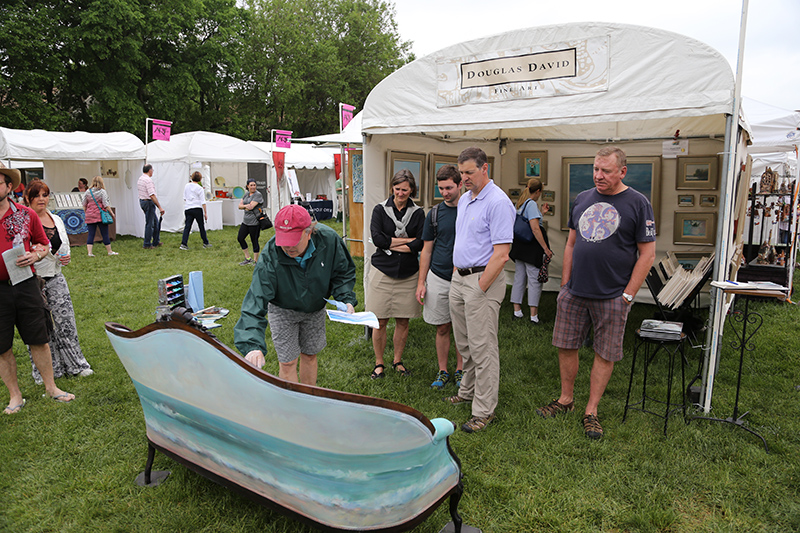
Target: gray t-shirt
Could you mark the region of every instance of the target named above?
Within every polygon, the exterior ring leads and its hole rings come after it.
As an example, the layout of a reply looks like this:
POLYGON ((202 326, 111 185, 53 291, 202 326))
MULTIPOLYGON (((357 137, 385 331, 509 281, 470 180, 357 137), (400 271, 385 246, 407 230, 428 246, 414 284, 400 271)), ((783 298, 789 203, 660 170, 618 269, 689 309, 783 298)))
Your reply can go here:
POLYGON ((260 192, 257 191, 252 194, 246 194, 242 199, 243 204, 246 205, 254 201, 257 203, 257 207, 251 211, 252 210, 244 210, 244 213, 242 223, 249 226, 254 226, 258 225, 257 214, 259 208, 263 207, 263 198, 260 192))
POLYGON ((572 294, 580 297, 598 299, 609 299, 621 296, 632 274, 633 268, 638 258, 638 243, 655 241, 656 231, 653 210, 649 200, 631 187, 616 195, 601 195, 595 188, 578 193, 569 217, 568 228, 576 230, 576 240, 573 252, 571 277, 567 285, 572 294))

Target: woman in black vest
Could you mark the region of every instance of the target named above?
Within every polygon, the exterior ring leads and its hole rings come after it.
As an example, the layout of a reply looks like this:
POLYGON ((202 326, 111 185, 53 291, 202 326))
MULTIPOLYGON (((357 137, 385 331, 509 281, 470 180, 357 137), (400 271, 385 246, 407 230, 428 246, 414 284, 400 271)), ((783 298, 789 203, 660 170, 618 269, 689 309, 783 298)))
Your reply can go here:
POLYGON ((370 228, 372 241, 378 250, 373 254, 367 282, 366 310, 374 312, 379 320, 380 329, 373 329, 372 338, 376 361, 374 369, 371 375, 372 379, 383 378, 385 369, 383 357, 387 341, 387 325, 390 318, 395 319, 393 368, 403 376, 407 376, 411 373, 401 360, 408 333, 409 319, 421 316, 421 308, 415 297, 419 265, 418 256, 424 244, 421 238, 424 221, 424 211, 410 199, 418 193, 415 178, 409 170, 403 169, 395 174, 391 181, 392 195, 383 203, 376 205, 372 214, 370 228))

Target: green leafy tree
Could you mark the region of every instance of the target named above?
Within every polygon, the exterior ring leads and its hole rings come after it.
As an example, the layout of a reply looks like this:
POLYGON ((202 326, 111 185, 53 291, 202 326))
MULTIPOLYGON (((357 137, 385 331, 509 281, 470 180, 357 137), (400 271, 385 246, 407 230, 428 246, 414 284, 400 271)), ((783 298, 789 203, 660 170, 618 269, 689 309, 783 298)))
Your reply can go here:
POLYGON ((250 0, 248 7, 251 13, 249 37, 246 43, 246 53, 242 62, 241 109, 251 117, 250 128, 252 138, 268 138, 270 128, 291 129, 297 137, 332 132, 338 127, 337 106, 340 101, 361 107, 370 91, 380 80, 413 58, 409 51, 411 43, 400 40, 395 21, 393 4, 380 0, 250 0))

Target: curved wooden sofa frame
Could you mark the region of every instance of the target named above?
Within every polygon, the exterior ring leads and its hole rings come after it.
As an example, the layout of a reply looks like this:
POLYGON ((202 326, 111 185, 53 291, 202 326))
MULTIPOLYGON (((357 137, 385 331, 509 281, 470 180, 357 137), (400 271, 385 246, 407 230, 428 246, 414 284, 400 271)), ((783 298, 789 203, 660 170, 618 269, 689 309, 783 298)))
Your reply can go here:
POLYGON ((454 425, 446 419, 429 420, 421 413, 405 405, 381 399, 288 382, 256 368, 211 335, 182 323, 170 321, 153 323, 135 332, 117 323, 105 323, 107 335, 136 388, 144 413, 149 450, 145 475, 149 480, 154 448, 213 481, 325 531, 407 531, 424 521, 448 496, 454 531, 461 531, 461 520, 456 509, 463 490, 460 462, 448 443, 454 425))

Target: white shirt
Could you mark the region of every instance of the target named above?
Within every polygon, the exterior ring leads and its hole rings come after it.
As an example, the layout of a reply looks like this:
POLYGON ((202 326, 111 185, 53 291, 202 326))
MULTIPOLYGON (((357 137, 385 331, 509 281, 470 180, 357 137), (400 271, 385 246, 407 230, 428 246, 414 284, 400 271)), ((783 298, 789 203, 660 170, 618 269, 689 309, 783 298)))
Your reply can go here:
POLYGON ((185 204, 185 210, 202 207, 206 203, 205 192, 202 186, 193 181, 186 184, 183 196, 185 204))

